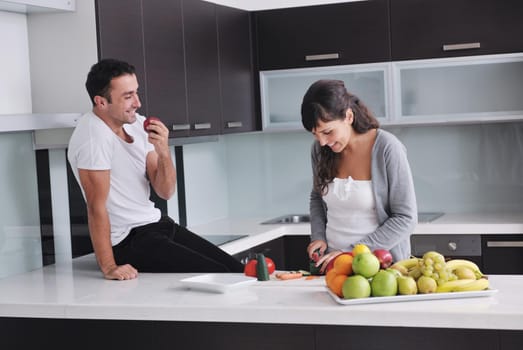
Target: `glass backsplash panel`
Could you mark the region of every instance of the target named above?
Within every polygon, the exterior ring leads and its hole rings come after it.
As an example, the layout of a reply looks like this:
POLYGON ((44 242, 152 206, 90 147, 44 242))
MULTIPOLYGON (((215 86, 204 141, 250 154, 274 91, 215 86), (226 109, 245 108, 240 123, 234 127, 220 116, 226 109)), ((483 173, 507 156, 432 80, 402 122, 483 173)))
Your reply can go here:
POLYGON ((32 145, 32 133, 7 133, 0 135, 0 193, 0 278, 42 267, 42 258, 41 241, 35 157, 32 145))

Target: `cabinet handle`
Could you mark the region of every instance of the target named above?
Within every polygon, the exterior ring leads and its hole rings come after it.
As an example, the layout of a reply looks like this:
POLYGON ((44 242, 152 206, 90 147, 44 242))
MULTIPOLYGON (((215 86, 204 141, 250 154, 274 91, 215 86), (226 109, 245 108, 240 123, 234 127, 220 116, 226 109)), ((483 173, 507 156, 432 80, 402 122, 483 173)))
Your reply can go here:
POLYGON ((487 247, 491 247, 510 248, 523 247, 523 241, 487 241, 487 247))
POLYGON ((172 126, 172 130, 175 131, 189 130, 190 128, 190 124, 175 124, 172 126))
POLYGON ((241 121, 236 121, 238 122, 227 122, 226 127, 229 128, 241 128, 243 125, 241 121))
POLYGON ((194 129, 197 130, 210 129, 211 127, 211 123, 195 123, 194 125, 194 129))
POLYGON ((331 59, 339 59, 339 53, 333 53, 329 54, 325 54, 307 55, 305 56, 305 60, 308 61, 328 60, 331 59))
POLYGON ((451 44, 444 44, 443 47, 443 51, 449 51, 462 50, 473 49, 477 49, 481 47, 480 42, 473 42, 475 43, 471 43, 451 44))

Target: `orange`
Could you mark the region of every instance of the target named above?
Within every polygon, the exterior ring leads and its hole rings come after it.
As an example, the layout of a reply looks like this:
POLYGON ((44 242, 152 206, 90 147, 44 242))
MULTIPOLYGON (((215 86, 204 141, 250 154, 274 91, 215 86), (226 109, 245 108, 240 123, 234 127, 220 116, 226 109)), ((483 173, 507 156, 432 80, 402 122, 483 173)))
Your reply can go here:
POLYGON ((342 293, 343 285, 348 276, 344 275, 337 275, 331 280, 330 287, 329 285, 330 290, 338 296, 343 298, 343 291, 342 293))
POLYGON ((330 284, 332 280, 337 274, 336 270, 332 269, 328 271, 325 276, 325 281, 327 286, 330 287, 330 284))
POLYGON ((337 274, 347 275, 351 275, 352 273, 352 266, 353 258, 351 255, 347 254, 341 254, 336 257, 334 262, 333 269, 337 271, 337 274))
POLYGON ((360 255, 358 254, 365 253, 371 253, 371 251, 369 247, 364 244, 356 244, 353 249, 352 252, 353 256, 360 255))

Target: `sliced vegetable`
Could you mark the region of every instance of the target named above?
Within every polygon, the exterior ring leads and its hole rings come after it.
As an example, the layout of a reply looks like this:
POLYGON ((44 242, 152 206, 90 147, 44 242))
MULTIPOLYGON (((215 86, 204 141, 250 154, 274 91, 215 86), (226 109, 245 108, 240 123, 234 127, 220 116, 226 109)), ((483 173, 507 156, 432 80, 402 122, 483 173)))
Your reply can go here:
POLYGON ((297 279, 303 277, 303 275, 301 272, 297 272, 293 271, 292 272, 288 272, 278 273, 276 275, 277 278, 281 280, 286 280, 297 279))

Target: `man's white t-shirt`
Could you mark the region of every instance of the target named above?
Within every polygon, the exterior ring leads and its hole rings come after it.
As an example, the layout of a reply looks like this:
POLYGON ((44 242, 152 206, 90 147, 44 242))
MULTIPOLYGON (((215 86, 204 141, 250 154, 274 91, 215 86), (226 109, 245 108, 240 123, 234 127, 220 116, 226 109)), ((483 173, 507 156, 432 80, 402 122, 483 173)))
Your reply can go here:
MULTIPOLYGON (((124 129, 132 138, 134 142, 128 143, 121 139, 110 129, 108 125, 92 112, 88 112, 80 118, 69 142, 68 157, 74 175, 79 183, 78 169, 95 170, 110 170, 110 189, 106 205, 108 211, 111 227, 111 241, 113 246, 122 241, 128 234, 132 228, 158 221, 161 216, 160 210, 154 207, 154 203, 150 199, 150 187, 146 172, 146 159, 147 153, 154 150, 154 146, 148 142, 147 135, 142 126, 145 118, 137 114, 137 120, 132 124, 124 124, 124 129)), ((85 192, 82 190, 85 199, 85 192)))

